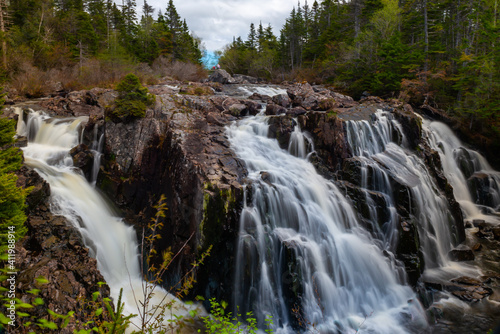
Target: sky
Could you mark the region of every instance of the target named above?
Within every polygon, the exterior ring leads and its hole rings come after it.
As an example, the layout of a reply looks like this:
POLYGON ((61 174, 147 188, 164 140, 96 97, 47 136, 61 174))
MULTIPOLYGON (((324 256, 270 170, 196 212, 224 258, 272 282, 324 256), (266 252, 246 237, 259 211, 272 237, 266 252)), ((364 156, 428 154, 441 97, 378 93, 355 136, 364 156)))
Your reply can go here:
MULTIPOLYGON (((193 34, 201 38, 207 51, 211 51, 222 50, 224 46, 232 42, 233 38, 240 36, 246 41, 252 21, 257 28, 260 21, 265 28, 270 23, 276 36, 279 32, 293 8, 297 6, 298 0, 174 0, 174 4, 178 12, 182 19, 186 19, 188 27, 193 34)), ((155 14, 157 14, 159 9, 164 13, 169 0, 147 0, 148 4, 155 8, 155 14)), ((139 17, 142 10, 143 0, 137 0, 139 17)), ((301 5, 305 2, 301 0, 301 5)))

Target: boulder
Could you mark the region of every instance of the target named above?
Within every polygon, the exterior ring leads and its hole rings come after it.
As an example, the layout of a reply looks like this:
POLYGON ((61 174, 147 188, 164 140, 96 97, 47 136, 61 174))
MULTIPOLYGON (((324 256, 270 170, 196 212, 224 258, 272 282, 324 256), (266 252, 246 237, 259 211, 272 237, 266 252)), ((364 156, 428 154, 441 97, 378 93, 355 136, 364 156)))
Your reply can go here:
POLYGON ((449 258, 453 261, 460 261, 458 262, 465 261, 473 261, 475 258, 473 251, 470 249, 454 249, 449 252, 449 258))
POLYGON ((294 117, 295 117, 306 114, 307 112, 304 108, 300 107, 295 107, 286 111, 286 114, 291 116, 294 117))
POLYGON ((80 144, 70 150, 70 154, 73 160, 73 165, 78 168, 80 168, 86 177, 89 178, 93 165, 94 156, 91 150, 89 150, 88 146, 84 144, 80 144))
POLYGON ((248 110, 246 105, 245 104, 237 103, 230 106, 229 107, 229 113, 234 116, 237 117, 245 116, 247 114, 248 110))
POLYGON ((287 109, 281 106, 274 104, 268 104, 266 107, 265 115, 276 115, 285 114, 287 111, 287 109))
POLYGON ((264 80, 255 77, 239 74, 234 74, 233 77, 233 82, 231 83, 238 84, 256 84, 264 80))
POLYGON ((216 70, 209 76, 208 81, 211 82, 216 82, 222 84, 231 84, 235 82, 235 81, 231 75, 226 71, 222 69, 217 69, 219 70, 216 70))
POLYGON ((291 100, 287 94, 279 94, 272 97, 272 101, 277 105, 287 108, 291 105, 291 100))

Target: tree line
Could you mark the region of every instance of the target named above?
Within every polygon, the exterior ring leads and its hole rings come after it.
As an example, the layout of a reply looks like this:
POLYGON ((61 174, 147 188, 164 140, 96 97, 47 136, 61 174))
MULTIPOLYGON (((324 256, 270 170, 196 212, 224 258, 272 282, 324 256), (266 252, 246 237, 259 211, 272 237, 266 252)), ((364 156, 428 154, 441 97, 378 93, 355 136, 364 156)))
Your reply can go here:
POLYGON ((202 56, 200 48, 201 40, 190 33, 186 21, 181 18, 171 0, 165 9, 159 9, 156 16, 154 8, 145 1, 142 7, 142 16, 138 17, 136 0, 123 0, 120 6, 112 0, 0 0, 0 37, 3 54, 2 60, 3 78, 7 79, 18 71, 26 62, 39 69, 60 68, 77 64, 92 58, 151 63, 160 56, 185 62, 199 63, 202 56))
POLYGON ((499 134, 500 84, 500 32, 498 20, 498 0, 322 0, 295 6, 278 34, 274 35, 270 26, 264 28, 260 22, 257 30, 252 22, 246 41, 238 37, 222 51, 220 63, 231 72, 264 77, 278 81, 291 78, 320 83, 329 83, 358 98, 365 92, 386 97, 399 97, 415 104, 441 108, 469 123, 470 129, 482 130, 487 129, 499 134))

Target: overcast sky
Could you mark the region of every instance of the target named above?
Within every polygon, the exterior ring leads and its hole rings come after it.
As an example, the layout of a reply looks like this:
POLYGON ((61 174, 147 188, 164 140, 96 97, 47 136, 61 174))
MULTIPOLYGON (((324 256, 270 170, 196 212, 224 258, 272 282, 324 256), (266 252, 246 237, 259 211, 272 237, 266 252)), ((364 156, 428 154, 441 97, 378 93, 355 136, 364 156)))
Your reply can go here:
MULTIPOLYGON (((250 25, 253 21, 257 28, 260 21, 265 28, 270 22, 275 35, 279 35, 279 32, 294 6, 297 6, 298 0, 174 0, 174 4, 180 16, 187 21, 189 29, 197 36, 201 38, 207 50, 210 51, 220 50, 227 44, 232 42, 233 36, 237 37, 241 36, 245 41, 248 35, 250 25)), ((148 4, 155 8, 155 14, 157 14, 159 9, 164 13, 169 0, 147 0, 148 4)), ((139 8, 139 12, 142 12, 143 0, 136 0, 139 8)), ((301 5, 305 2, 301 0, 301 5)))

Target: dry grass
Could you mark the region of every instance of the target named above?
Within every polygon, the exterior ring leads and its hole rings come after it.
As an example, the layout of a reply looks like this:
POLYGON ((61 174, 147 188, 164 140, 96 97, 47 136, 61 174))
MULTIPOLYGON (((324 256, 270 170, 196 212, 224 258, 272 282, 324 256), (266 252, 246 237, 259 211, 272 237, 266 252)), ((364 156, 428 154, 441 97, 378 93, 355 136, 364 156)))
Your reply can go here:
POLYGON ((48 88, 47 82, 48 78, 47 73, 40 70, 33 66, 28 63, 24 63, 19 65, 19 73, 12 79, 10 84, 10 88, 15 90, 19 96, 25 96, 29 98, 37 98, 46 95, 48 88))
MULTIPOLYGON (((16 70, 12 72, 9 89, 24 97, 35 98, 49 95, 61 90, 70 91, 89 89, 96 87, 107 88, 112 88, 129 73, 137 75, 143 84, 151 85, 158 84, 161 78, 169 76, 182 81, 197 81, 207 77, 207 72, 199 65, 177 61, 172 61, 160 56, 151 66, 143 63, 134 65, 131 61, 124 60, 91 58, 79 63, 64 67, 50 69, 45 71, 33 66, 27 61, 17 64, 16 70)), ((200 91, 196 94, 206 94, 200 91)))
POLYGON ((199 65, 191 63, 182 62, 177 60, 171 60, 167 58, 163 57, 159 57, 153 62, 152 67, 154 73, 162 77, 171 77, 177 80, 184 81, 198 81, 207 77, 209 73, 199 65))

